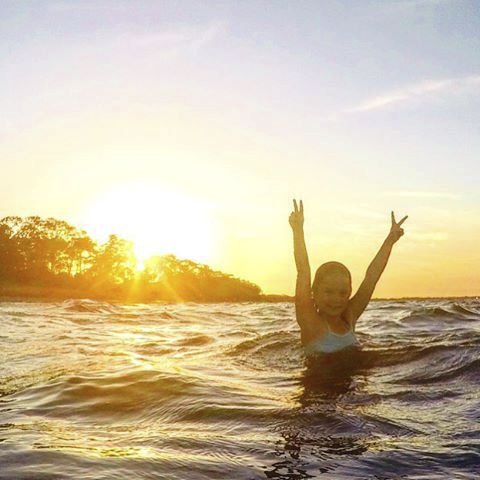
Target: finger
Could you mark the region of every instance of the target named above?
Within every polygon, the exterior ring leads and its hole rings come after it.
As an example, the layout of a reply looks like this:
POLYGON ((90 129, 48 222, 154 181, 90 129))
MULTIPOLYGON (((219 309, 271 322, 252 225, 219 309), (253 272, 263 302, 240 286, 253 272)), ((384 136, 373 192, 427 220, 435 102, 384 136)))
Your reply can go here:
POLYGON ((295 213, 298 213, 298 209, 296 200, 295 199, 293 200, 294 204, 294 209, 295 213))
POLYGON ((303 202, 304 201, 300 200, 300 213, 303 214, 303 202))
POLYGON ((398 226, 401 226, 405 221, 408 217, 408 215, 404 217, 399 221, 398 226))
POLYGON ((391 219, 392 225, 395 225, 396 221, 395 223, 395 218, 394 213, 395 212, 391 211, 391 219))

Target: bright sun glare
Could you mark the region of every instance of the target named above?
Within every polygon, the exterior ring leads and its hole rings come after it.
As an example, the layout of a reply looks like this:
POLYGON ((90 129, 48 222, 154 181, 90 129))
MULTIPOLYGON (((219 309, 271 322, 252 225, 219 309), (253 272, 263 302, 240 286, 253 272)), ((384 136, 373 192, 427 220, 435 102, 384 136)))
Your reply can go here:
POLYGON ((134 250, 141 270, 144 261, 153 255, 173 254, 180 258, 186 258, 203 263, 211 261, 215 246, 215 238, 214 223, 208 207, 200 201, 165 187, 142 183, 136 183, 117 186, 105 192, 92 202, 85 212, 83 224, 88 233, 99 241, 104 242, 110 234, 116 234, 134 243, 134 250))

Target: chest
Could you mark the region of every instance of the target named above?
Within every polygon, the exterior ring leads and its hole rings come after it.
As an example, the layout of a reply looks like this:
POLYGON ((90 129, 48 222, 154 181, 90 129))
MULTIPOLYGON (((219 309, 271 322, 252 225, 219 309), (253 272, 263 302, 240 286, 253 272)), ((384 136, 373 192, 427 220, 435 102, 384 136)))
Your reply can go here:
POLYGON ((333 322, 327 319, 317 312, 315 312, 315 317, 306 331, 302 331, 302 343, 307 344, 321 339, 328 335, 332 335, 342 337, 353 333, 353 318, 350 310, 348 307, 343 313, 341 317, 333 322))

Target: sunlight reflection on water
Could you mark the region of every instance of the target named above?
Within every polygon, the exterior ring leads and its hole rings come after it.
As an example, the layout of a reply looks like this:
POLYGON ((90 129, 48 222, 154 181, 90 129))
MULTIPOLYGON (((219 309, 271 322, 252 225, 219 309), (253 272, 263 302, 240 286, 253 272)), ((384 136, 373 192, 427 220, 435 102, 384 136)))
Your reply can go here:
POLYGON ((292 304, 251 304, 112 305, 90 301, 71 301, 60 303, 1 303, 0 379, 0 479, 37 478, 87 479, 92 478, 193 478, 278 479, 321 478, 383 478, 432 475, 472 475, 480 460, 478 422, 479 400, 480 304, 477 300, 437 301, 373 302, 357 327, 362 348, 306 360, 302 352, 292 304))

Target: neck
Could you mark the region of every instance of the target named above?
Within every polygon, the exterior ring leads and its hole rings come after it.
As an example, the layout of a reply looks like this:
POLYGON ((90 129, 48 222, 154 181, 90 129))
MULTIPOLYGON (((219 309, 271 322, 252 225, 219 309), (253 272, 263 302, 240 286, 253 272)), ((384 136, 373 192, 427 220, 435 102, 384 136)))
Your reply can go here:
POLYGON ((317 310, 318 313, 322 315, 322 316, 327 322, 327 324, 332 326, 339 325, 351 327, 345 317, 344 319, 343 312, 339 315, 331 315, 327 313, 323 312, 317 310))
POLYGON ((335 324, 344 322, 343 321, 343 314, 337 315, 332 315, 325 312, 321 311, 317 309, 317 313, 318 313, 324 318, 329 322, 327 323, 335 324))
POLYGON ((331 315, 324 313, 323 312, 324 319, 325 317, 327 321, 332 324, 342 323, 342 315, 331 315))

